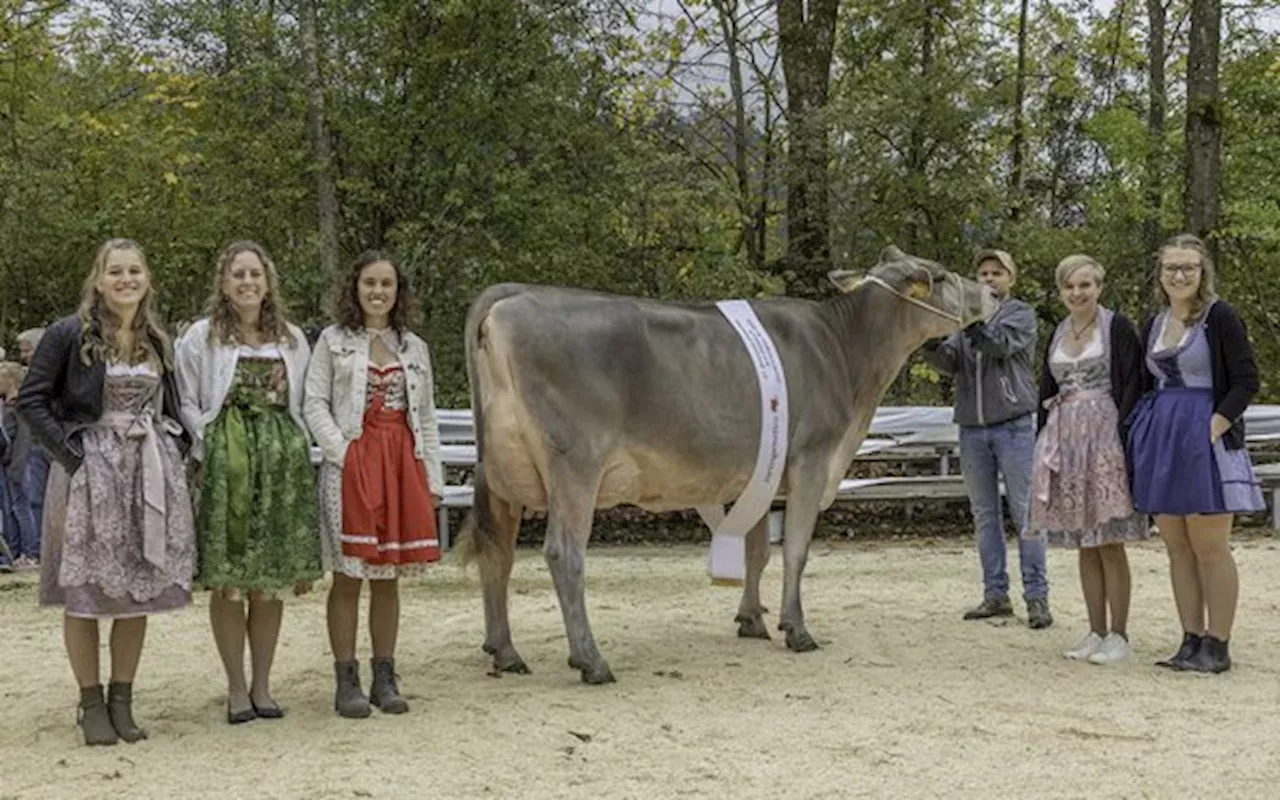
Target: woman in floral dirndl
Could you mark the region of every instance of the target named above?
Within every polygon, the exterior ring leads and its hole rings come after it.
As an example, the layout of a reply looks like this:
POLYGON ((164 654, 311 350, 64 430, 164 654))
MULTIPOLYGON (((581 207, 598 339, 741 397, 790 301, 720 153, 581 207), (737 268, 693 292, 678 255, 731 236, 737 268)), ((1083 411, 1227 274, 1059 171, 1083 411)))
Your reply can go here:
POLYGON ((261 245, 244 241, 231 244, 219 257, 207 317, 191 325, 175 347, 183 418, 194 439, 193 459, 201 464, 198 480, 199 584, 211 590, 209 619, 228 680, 227 721, 232 724, 285 715, 270 694, 270 674, 283 616, 282 590, 305 591, 322 576, 310 441, 302 414, 302 398, 310 348, 300 329, 285 320, 276 268, 261 245), (252 683, 246 681, 244 660, 246 638, 252 666, 252 683))
POLYGON ((112 239, 100 248, 85 286, 79 312, 50 326, 38 347, 20 393, 19 410, 55 461, 50 471, 43 523, 40 604, 64 606, 64 641, 80 693, 79 719, 86 744, 101 745, 147 738, 132 716, 132 688, 144 641, 148 615, 188 606, 196 556, 194 521, 181 453, 189 441, 177 418, 179 405, 168 336, 154 315, 152 278, 141 248, 130 240, 112 239), (99 674, 99 623, 111 618, 111 677, 105 704, 99 674))
POLYGON ((316 344, 307 377, 304 415, 325 457, 318 479, 324 565, 334 573, 328 601, 328 626, 336 673, 335 710, 343 717, 368 717, 371 703, 385 713, 403 713, 409 709, 397 686, 394 657, 399 619, 398 578, 417 573, 440 556, 434 513, 443 485, 431 363, 427 344, 408 329, 412 299, 406 276, 384 255, 372 250, 359 257, 337 290, 338 323, 325 329, 316 344), (371 594, 369 620, 372 649, 372 684, 368 698, 362 693, 355 654, 360 590, 367 579, 371 594))
POLYGON ((1134 474, 1133 499, 1137 509, 1156 516, 1156 524, 1169 556, 1173 592, 1184 634, 1179 651, 1157 664, 1174 669, 1218 674, 1231 668, 1228 645, 1238 600, 1238 575, 1229 540, 1235 514, 1258 512, 1266 506, 1246 447, 1243 414, 1259 387, 1259 376, 1245 324, 1232 307, 1215 295, 1213 261, 1203 242, 1189 234, 1179 234, 1164 244, 1158 252, 1155 292, 1164 309, 1145 323, 1141 338, 1146 351, 1145 394, 1134 413, 1128 445, 1134 474))
POLYGON ((1139 398, 1142 375, 1142 350, 1135 327, 1127 318, 1098 304, 1106 271, 1090 256, 1072 255, 1060 262, 1055 273, 1062 301, 1070 313, 1057 327, 1046 351, 1040 387, 1040 420, 1032 471, 1029 535, 1046 538, 1050 544, 1078 549, 1080 580, 1091 629, 1074 648, 1063 653, 1067 658, 1108 665, 1131 655, 1127 628, 1131 594, 1131 575, 1124 544, 1149 537, 1147 517, 1133 508, 1124 445, 1125 421, 1139 398))

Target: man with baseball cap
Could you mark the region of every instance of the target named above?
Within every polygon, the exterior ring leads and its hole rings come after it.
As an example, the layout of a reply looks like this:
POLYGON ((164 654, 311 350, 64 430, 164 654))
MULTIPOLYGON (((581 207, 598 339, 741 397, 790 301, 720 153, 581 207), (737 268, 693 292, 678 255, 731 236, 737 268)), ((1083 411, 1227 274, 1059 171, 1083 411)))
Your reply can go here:
POLYGON ((1036 432, 1034 419, 1039 394, 1032 375, 1032 362, 1037 336, 1036 315, 1028 304, 1009 296, 1017 277, 1017 265, 1007 251, 985 248, 974 259, 978 281, 993 289, 1001 301, 998 310, 985 323, 979 322, 925 349, 925 359, 942 373, 953 377, 955 384, 955 421, 960 427, 961 467, 973 514, 984 585, 984 600, 963 615, 966 620, 1013 615, 1006 562, 1007 554, 1000 488, 1001 477, 1018 537, 1021 572, 1029 626, 1038 630, 1053 624, 1048 602, 1045 543, 1021 538, 1027 522, 1030 481, 1036 432))

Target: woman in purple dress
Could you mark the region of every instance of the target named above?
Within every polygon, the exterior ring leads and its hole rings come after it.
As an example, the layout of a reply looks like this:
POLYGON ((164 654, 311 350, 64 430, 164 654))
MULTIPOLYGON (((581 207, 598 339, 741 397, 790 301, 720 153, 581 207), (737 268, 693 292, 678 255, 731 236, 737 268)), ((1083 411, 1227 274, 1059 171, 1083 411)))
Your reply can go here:
POLYGON ((1245 444, 1243 413, 1259 387, 1257 368, 1244 322, 1228 304, 1215 296, 1214 265, 1205 245, 1194 236, 1181 233, 1159 249, 1155 293, 1165 308, 1145 323, 1141 336, 1146 348, 1145 395, 1132 416, 1128 446, 1134 475, 1133 498, 1136 509, 1154 515, 1169 555, 1174 596, 1185 635, 1178 653, 1157 663, 1173 669, 1217 673, 1230 669, 1228 643, 1237 605, 1239 578, 1228 540, 1235 513, 1253 513, 1266 507, 1245 444))

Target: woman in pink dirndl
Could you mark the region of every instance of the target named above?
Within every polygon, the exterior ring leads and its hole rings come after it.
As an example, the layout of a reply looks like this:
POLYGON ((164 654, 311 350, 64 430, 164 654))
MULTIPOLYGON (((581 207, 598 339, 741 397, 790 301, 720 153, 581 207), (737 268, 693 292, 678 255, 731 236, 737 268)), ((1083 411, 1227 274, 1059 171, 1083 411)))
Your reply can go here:
POLYGON ((38 347, 20 393, 19 408, 38 442, 55 458, 49 475, 42 541, 40 604, 64 608, 64 640, 71 667, 80 689, 79 721, 86 745, 107 745, 147 738, 147 731, 135 723, 132 713, 133 682, 141 656, 149 615, 182 609, 189 604, 196 561, 196 542, 193 512, 182 456, 191 441, 178 421, 179 405, 170 341, 155 313, 153 279, 140 246, 129 239, 112 239, 101 246, 84 289, 79 311, 52 324, 38 347), (110 620, 111 677, 104 703, 99 664, 100 620, 110 620))
POLYGON ((1081 584, 1091 629, 1064 657, 1103 665, 1126 659, 1131 653, 1127 628, 1132 582, 1124 543, 1148 538, 1148 519, 1133 508, 1124 445, 1124 423, 1139 398, 1143 351, 1135 327, 1128 319, 1098 304, 1105 270, 1090 256, 1074 255, 1062 260, 1055 271, 1060 295, 1070 314, 1058 325, 1046 351, 1040 390, 1040 422, 1032 473, 1029 536, 1046 537, 1050 544, 1078 549, 1081 584))

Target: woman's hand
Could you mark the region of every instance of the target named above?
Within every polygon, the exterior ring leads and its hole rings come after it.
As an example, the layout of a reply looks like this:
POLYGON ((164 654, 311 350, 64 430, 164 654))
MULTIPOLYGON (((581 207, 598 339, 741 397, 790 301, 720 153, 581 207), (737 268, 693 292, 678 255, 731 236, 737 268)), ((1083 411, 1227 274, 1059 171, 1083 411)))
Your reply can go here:
POLYGON ((1219 413, 1214 413, 1211 419, 1211 442, 1215 442, 1231 428, 1231 422, 1219 413))

